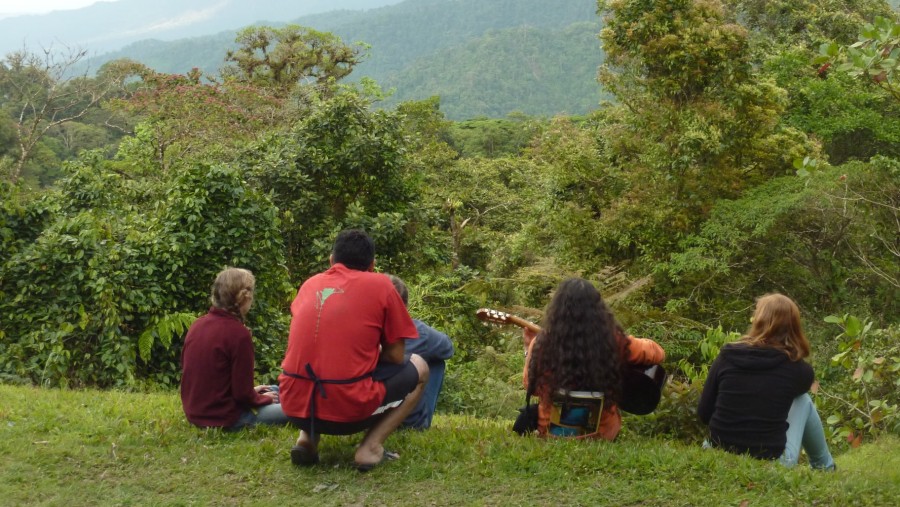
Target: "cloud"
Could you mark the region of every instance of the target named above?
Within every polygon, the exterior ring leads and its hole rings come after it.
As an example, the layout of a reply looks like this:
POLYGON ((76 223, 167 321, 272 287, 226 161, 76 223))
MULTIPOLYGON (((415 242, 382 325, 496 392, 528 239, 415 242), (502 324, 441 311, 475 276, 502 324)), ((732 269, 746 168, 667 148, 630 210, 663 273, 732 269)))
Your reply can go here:
POLYGON ((168 19, 160 20, 154 20, 150 24, 127 30, 109 33, 102 36, 83 41, 86 43, 90 43, 113 39, 131 38, 139 36, 152 36, 153 34, 191 25, 211 18, 228 5, 229 0, 224 0, 216 4, 201 10, 188 10, 168 19))

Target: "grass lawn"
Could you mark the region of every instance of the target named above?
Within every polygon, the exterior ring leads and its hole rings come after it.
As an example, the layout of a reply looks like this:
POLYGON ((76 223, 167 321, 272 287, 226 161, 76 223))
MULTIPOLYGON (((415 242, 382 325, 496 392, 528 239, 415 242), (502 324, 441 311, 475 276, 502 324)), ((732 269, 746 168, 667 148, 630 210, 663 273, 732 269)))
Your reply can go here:
POLYGON ((362 475, 352 467, 353 448, 359 437, 322 437, 322 465, 304 470, 291 465, 288 452, 297 432, 290 428, 258 428, 233 434, 196 429, 185 422, 177 394, 143 394, 108 391, 48 390, 0 384, 0 505, 319 505, 360 506, 397 505, 560 505, 708 506, 865 505, 892 506, 900 505, 900 438, 886 438, 835 457, 839 468, 836 474, 813 472, 804 466, 789 470, 777 465, 672 441, 641 439, 626 432, 616 443, 543 440, 517 437, 509 431, 511 420, 493 420, 462 416, 438 416, 429 432, 401 432, 388 439, 388 448, 401 452, 401 458, 362 475))

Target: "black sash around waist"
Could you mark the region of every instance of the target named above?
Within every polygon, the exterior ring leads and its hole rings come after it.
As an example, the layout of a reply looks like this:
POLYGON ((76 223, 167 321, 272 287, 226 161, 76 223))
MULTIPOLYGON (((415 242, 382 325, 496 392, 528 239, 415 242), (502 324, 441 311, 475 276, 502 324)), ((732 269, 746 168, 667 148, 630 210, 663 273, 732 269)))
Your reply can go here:
POLYGON ((347 379, 323 379, 316 375, 310 363, 306 363, 305 369, 308 376, 306 376, 282 370, 283 374, 289 377, 313 382, 313 388, 310 395, 309 409, 310 421, 310 437, 314 440, 315 436, 316 402, 316 393, 320 394, 323 399, 327 399, 327 394, 325 388, 325 384, 351 384, 372 377, 372 372, 359 376, 347 379))

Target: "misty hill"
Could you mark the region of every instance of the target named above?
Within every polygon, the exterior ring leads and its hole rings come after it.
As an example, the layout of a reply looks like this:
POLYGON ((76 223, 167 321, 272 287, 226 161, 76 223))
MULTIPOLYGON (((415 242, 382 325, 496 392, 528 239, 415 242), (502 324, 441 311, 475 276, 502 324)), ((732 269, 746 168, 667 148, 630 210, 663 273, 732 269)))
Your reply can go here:
POLYGON ((101 2, 81 9, 51 12, 47 14, 18 16, 0 20, 0 55, 20 49, 25 45, 31 48, 67 46, 98 52, 117 50, 129 43, 148 38, 168 40, 211 34, 234 29, 261 21, 282 22, 301 16, 339 9, 367 9, 397 3, 401 0, 306 0, 300 1, 266 0, 119 0, 115 2, 101 2))
MULTIPOLYGON (((371 77, 384 87, 396 90, 387 104, 442 95, 442 109, 453 120, 480 116, 501 117, 515 110, 535 115, 563 113, 582 114, 595 107, 602 95, 595 77, 603 55, 597 35, 601 27, 594 0, 407 0, 398 4, 362 11, 336 11, 297 18, 291 22, 339 35, 346 43, 361 41, 370 45, 369 56, 354 72, 351 78, 371 77)), ((234 46, 235 30, 212 35, 174 41, 144 40, 92 59, 89 66, 95 69, 104 62, 118 58, 132 58, 162 72, 185 73, 195 66, 214 75, 223 64, 226 51, 234 46)))

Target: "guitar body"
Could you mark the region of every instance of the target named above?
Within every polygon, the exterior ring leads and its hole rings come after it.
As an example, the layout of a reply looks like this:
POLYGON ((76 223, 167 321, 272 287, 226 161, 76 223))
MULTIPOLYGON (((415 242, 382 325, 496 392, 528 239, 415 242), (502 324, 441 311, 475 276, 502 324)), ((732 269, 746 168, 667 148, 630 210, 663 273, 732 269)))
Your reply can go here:
MULTIPOLYGON (((627 365, 623 370, 623 388, 622 399, 618 405, 621 410, 636 415, 646 415, 652 413, 660 402, 662 390, 665 384, 667 374, 662 365, 627 365)), ((540 326, 516 316, 493 309, 478 309, 476 315, 480 320, 498 324, 513 325, 537 332, 541 330, 540 326)))
POLYGON ((629 365, 623 369, 623 387, 622 400, 618 405, 621 410, 636 415, 646 415, 652 413, 660 402, 662 390, 665 384, 667 374, 662 365, 652 365, 648 366, 636 365, 629 365))

